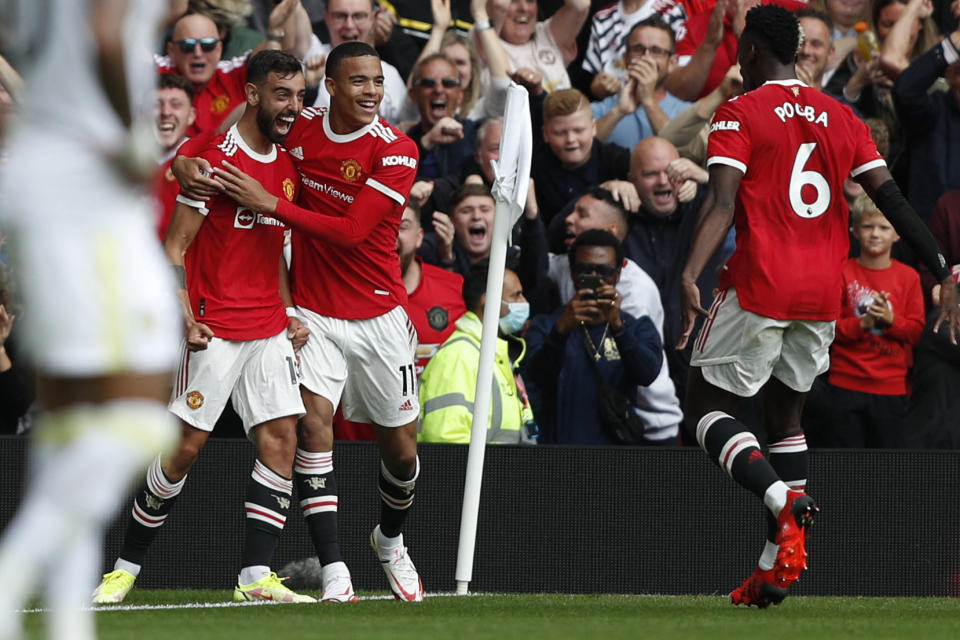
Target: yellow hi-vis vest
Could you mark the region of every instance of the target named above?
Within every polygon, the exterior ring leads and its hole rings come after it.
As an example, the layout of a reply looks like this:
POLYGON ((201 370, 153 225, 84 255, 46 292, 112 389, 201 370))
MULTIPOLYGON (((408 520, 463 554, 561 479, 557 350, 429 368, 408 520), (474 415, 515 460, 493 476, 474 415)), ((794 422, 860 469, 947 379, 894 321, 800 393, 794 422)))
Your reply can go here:
MULTIPOLYGON (((443 343, 427 365, 421 377, 419 395, 421 410, 418 438, 419 442, 453 443, 468 444, 470 439, 480 351, 481 321, 476 314, 468 311, 456 323, 457 330, 443 343)), ((521 443, 524 424, 534 421, 530 405, 525 406, 518 390, 508 352, 507 340, 497 338, 491 405, 487 427, 487 443, 521 443)), ((525 347, 514 364, 518 366, 525 352, 525 347)))

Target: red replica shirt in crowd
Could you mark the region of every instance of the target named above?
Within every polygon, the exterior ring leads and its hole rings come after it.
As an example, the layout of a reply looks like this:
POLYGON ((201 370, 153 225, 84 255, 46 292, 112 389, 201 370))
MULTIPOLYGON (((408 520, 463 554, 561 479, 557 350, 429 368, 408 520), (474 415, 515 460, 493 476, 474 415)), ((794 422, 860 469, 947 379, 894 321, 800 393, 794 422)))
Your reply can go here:
POLYGON ((770 318, 821 321, 835 320, 840 314, 841 270, 849 250, 848 222, 849 214, 842 188, 845 179, 885 164, 872 139, 868 127, 844 105, 797 80, 774 81, 722 104, 713 117, 708 142, 707 165, 726 164, 744 172, 735 200, 736 249, 720 274, 719 288, 735 287, 742 308, 770 318))
MULTIPOLYGON (((706 80, 698 98, 707 95, 720 85, 727 71, 737 62, 738 38, 734 32, 732 18, 727 14, 724 19, 724 31, 722 40, 716 50, 714 60, 706 80)), ((689 13, 686 23, 687 35, 676 44, 676 55, 681 58, 692 57, 700 45, 706 38, 710 17, 716 5, 715 1, 705 2, 703 10, 695 14, 689 13)), ((808 7, 807 2, 795 0, 764 0, 758 4, 774 4, 794 12, 808 7)))
POLYGON ((301 186, 298 206, 280 199, 276 214, 295 228, 292 238, 291 288, 295 303, 318 314, 344 319, 364 319, 379 316, 408 301, 402 280, 396 244, 402 211, 417 173, 418 155, 416 144, 397 129, 380 119, 350 134, 338 135, 330 131, 326 109, 305 108, 285 142, 300 174, 301 186))
MULTIPOLYGON (((228 115, 246 100, 244 88, 246 83, 247 55, 220 61, 214 74, 206 86, 201 90, 195 92, 193 103, 196 113, 196 120, 187 130, 187 137, 195 137, 203 132, 217 130, 228 115)), ((168 56, 155 56, 158 73, 179 73, 168 56)))
POLYGON ((455 330, 455 322, 467 311, 462 297, 463 277, 459 275, 422 262, 419 258, 414 258, 421 264, 422 274, 421 282, 415 291, 409 295, 405 309, 417 332, 418 338, 415 365, 418 380, 429 360, 436 352, 439 347, 455 330))
MULTIPOLYGON (((179 193, 179 185, 172 171, 171 167, 173 160, 176 156, 176 150, 173 150, 167 159, 160 164, 157 172, 154 176, 151 190, 155 201, 155 225, 159 239, 162 244, 171 221, 176 202, 176 197, 179 193)), ((177 148, 188 140, 184 139, 177 148)))
POLYGON ((831 348, 831 362, 829 382, 838 387, 868 393, 884 395, 903 395, 907 393, 907 373, 912 361, 912 350, 921 338, 924 326, 924 307, 919 275, 915 270, 895 260, 888 269, 870 269, 859 264, 856 259, 849 259, 843 267, 843 297, 842 314, 837 323, 836 339, 831 348), (865 331, 860 326, 860 320, 872 302, 876 292, 889 292, 888 304, 894 314, 894 322, 890 327, 865 331))
MULTIPOLYGON (((285 226, 280 221, 239 206, 225 194, 207 200, 208 213, 185 256, 188 292, 195 319, 210 327, 217 337, 233 340, 249 340, 275 336, 287 326, 287 317, 279 292, 279 272, 285 226)), ((234 125, 224 134, 217 136, 199 156, 208 160, 212 167, 221 167, 224 159, 255 178, 270 192, 289 202, 297 195, 297 173, 284 149, 274 145, 270 154, 262 155, 255 152, 243 141, 234 125)))

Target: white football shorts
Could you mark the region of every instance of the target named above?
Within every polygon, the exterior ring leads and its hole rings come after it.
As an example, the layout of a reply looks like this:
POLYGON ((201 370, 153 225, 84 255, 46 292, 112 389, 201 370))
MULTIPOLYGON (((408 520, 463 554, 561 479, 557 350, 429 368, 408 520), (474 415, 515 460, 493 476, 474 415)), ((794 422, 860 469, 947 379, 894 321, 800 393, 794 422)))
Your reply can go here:
POLYGON ((752 397, 772 376, 799 393, 809 391, 815 378, 829 368, 829 348, 835 333, 835 322, 829 321, 776 320, 743 309, 739 304, 735 289, 731 287, 717 295, 694 343, 690 364, 701 368, 704 378, 713 385, 743 397, 752 397))
POLYGON ((417 339, 416 331, 401 305, 375 318, 348 320, 323 316, 303 308, 298 308, 298 315, 311 332, 307 344, 301 349, 303 378, 302 385, 308 390, 331 401, 335 407, 342 403, 344 419, 356 422, 370 423, 387 427, 399 427, 415 421, 419 415, 418 394, 414 362, 417 339))
POLYGON ((174 383, 169 410, 188 424, 203 431, 212 431, 229 398, 242 421, 244 429, 248 436, 251 428, 267 421, 292 415, 298 418, 306 413, 300 396, 297 357, 285 330, 273 337, 244 341, 237 341, 212 338, 205 350, 192 352, 187 350, 185 341, 181 347, 181 360, 174 383))
POLYGON ((50 224, 24 224, 5 227, 7 247, 11 254, 14 272, 25 309, 23 321, 27 345, 39 369, 48 375, 68 377, 93 377, 126 373, 160 373, 172 371, 176 365, 177 345, 182 335, 182 314, 175 298, 175 288, 170 267, 158 243, 147 211, 131 210, 104 212, 114 206, 137 205, 129 199, 118 199, 113 202, 103 202, 97 215, 78 209, 74 213, 87 219, 74 225, 60 219, 48 219, 50 224))

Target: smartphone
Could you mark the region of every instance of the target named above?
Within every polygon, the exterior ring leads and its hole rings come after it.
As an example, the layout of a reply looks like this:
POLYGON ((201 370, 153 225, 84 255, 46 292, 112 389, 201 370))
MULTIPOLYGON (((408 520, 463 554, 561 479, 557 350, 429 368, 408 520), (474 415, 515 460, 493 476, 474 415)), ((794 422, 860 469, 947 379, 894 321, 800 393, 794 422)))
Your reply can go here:
POLYGON ((583 290, 587 289, 592 292, 586 296, 597 300, 598 295, 598 291, 601 281, 600 276, 595 274, 587 274, 580 276, 577 286, 578 290, 583 290))

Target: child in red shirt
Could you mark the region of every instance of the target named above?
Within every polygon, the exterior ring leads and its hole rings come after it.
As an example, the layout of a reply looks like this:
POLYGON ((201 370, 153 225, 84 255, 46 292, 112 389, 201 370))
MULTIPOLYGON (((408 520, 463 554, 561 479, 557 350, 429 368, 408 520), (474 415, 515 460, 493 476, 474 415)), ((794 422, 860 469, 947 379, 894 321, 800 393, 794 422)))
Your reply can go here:
POLYGON ((920 340, 924 325, 924 304, 919 275, 913 268, 891 258, 891 247, 900 237, 867 195, 860 195, 851 209, 852 231, 861 244, 861 256, 847 260, 843 270, 843 300, 841 314, 836 326, 836 337, 831 350, 831 366, 829 372, 829 393, 832 433, 828 434, 829 446, 894 448, 902 445, 901 431, 908 402, 908 371, 912 363, 913 348, 920 340))

